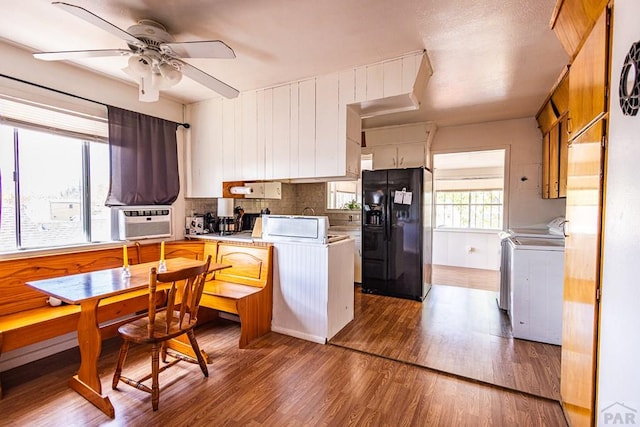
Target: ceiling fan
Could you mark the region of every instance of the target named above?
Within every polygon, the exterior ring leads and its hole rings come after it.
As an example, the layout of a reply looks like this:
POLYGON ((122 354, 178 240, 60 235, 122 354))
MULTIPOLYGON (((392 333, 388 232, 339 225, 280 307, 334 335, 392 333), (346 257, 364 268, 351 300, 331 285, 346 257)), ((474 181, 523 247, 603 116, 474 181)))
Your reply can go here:
POLYGON ((35 58, 45 60, 68 60, 93 57, 129 56, 128 66, 122 70, 139 83, 139 100, 146 102, 153 102, 159 100, 159 91, 171 87, 179 82, 184 75, 228 98, 235 98, 240 93, 236 89, 182 60, 182 58, 235 58, 235 52, 222 41, 203 41, 175 42, 164 26, 155 21, 144 19, 124 30, 81 7, 61 2, 53 2, 52 4, 126 41, 129 49, 113 49, 46 52, 38 52, 33 54, 35 58))

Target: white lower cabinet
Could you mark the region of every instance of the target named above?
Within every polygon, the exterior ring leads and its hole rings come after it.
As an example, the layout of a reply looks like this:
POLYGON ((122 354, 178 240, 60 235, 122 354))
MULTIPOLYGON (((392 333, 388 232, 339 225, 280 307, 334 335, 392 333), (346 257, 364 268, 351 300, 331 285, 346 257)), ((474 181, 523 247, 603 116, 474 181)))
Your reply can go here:
POLYGON ((352 261, 353 240, 347 239, 327 245, 299 243, 274 243, 273 314, 272 331, 319 343, 324 344, 336 334, 354 318, 354 265, 352 261))

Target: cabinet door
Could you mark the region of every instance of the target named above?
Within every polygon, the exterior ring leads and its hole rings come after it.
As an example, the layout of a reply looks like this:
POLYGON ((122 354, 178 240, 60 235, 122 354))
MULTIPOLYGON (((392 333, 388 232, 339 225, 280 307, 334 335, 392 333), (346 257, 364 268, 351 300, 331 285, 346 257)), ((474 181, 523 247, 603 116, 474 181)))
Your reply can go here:
POLYGON ((560 122, 557 122, 551 129, 549 133, 549 174, 548 178, 549 192, 549 198, 558 198, 559 194, 559 167, 560 159, 559 155, 560 135, 560 122))
POLYGON ((425 166, 425 145, 420 143, 416 144, 401 144, 397 145, 397 168, 407 168, 425 166))
POLYGON ((344 135, 338 135, 339 125, 339 74, 330 74, 332 75, 323 76, 316 79, 316 142, 315 146, 316 160, 316 176, 337 176, 345 173, 338 170, 338 159, 345 157, 345 145, 346 139, 344 135))
POLYGON ((372 147, 373 161, 373 170, 386 169, 392 169, 398 167, 397 162, 397 150, 396 146, 390 145, 384 146, 372 147))
POLYGON ((252 193, 245 195, 245 198, 250 199, 260 199, 265 198, 265 183, 247 183, 244 185, 253 189, 252 193))
POLYGON ((543 137, 542 154, 542 185, 541 194, 543 199, 549 199, 550 189, 549 177, 550 161, 549 153, 550 151, 550 132, 546 132, 543 137))
POLYGON ((265 183, 264 184, 264 197, 268 199, 281 199, 282 191, 280 182, 267 182, 265 183))
POLYGON ((190 139, 189 150, 190 170, 187 191, 188 197, 221 197, 223 177, 222 170, 223 161, 222 154, 222 98, 218 98, 191 105, 187 108, 188 119, 191 125, 189 131, 190 139))
POLYGON ((291 102, 290 89, 289 85, 274 88, 273 93, 273 138, 271 159, 273 163, 272 174, 269 178, 290 178, 290 108, 291 102))
POLYGON ((315 80, 311 79, 299 83, 298 92, 299 90, 298 119, 299 123, 298 132, 299 145, 298 150, 298 177, 311 177, 315 176, 315 139, 316 129, 315 112, 316 104, 315 100, 316 92, 315 80))
POLYGON ((608 29, 608 10, 605 10, 596 23, 591 33, 570 67, 569 90, 569 122, 570 140, 577 136, 587 126, 595 121, 603 115, 606 109, 606 92, 608 29))
POLYGON ((604 120, 600 120, 570 144, 569 153, 566 210, 565 268, 564 273, 563 323, 561 355, 561 381, 560 385, 563 406, 571 425, 591 425, 594 416, 598 310, 599 303, 596 297, 599 287, 601 250, 602 198, 603 190, 604 152, 601 142, 604 134, 604 120))
POLYGON ((259 174, 259 170, 263 169, 264 155, 264 150, 258 147, 257 128, 257 97, 255 91, 248 91, 241 94, 240 98, 242 112, 241 143, 241 152, 238 159, 240 166, 240 172, 239 177, 243 180, 254 180, 263 178, 259 174))
POLYGON ((235 151, 236 143, 236 99, 223 99, 222 104, 222 115, 223 119, 222 134, 222 148, 221 152, 223 159, 222 165, 224 181, 232 181, 236 180, 236 171, 235 167, 236 155, 235 151))
POLYGON ((589 32, 597 18, 608 3, 608 0, 566 0, 557 2, 559 6, 552 22, 552 28, 569 56, 573 57, 578 50, 583 39, 589 32))
POLYGON ((559 184, 558 197, 562 198, 566 197, 567 191, 568 163, 568 149, 569 145, 568 141, 567 124, 567 117, 566 114, 559 124, 559 177, 558 175, 559 184))

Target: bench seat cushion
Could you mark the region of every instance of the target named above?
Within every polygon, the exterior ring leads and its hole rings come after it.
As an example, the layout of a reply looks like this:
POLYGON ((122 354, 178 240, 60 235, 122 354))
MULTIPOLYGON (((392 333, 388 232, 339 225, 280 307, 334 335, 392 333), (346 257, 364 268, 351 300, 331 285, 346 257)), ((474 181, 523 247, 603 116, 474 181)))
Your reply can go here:
MULTIPOLYGON (((80 312, 80 305, 64 305, 54 307, 44 306, 0 316, 0 333, 2 337, 0 349, 0 353, 8 351, 76 331, 80 312)), ((98 312, 98 321, 102 323, 108 320, 126 316, 141 310, 145 310, 148 305, 148 297, 147 290, 145 289, 106 298, 100 301, 98 312)))
POLYGON ((261 291, 264 289, 253 286, 240 284, 217 280, 212 280, 205 283, 204 294, 219 296, 238 300, 261 291))

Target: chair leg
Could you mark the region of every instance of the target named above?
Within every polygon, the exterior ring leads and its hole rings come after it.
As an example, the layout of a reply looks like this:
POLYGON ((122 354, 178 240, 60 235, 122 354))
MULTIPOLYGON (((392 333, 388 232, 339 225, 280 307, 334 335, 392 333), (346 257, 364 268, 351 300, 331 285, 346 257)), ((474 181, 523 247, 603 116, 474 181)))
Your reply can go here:
POLYGON ((116 390, 120 379, 122 371, 123 365, 124 365, 129 346, 129 342, 125 340, 122 344, 119 353, 117 364, 112 381, 112 389, 116 390))
POLYGON ((191 328, 187 333, 190 342, 198 361, 198 363, 205 377, 208 377, 208 368, 205 360, 199 348, 199 346, 195 337, 194 331, 191 328))
POLYGON ((153 411, 157 411, 158 407, 159 399, 159 356, 160 344, 155 342, 152 346, 152 403, 153 411))

